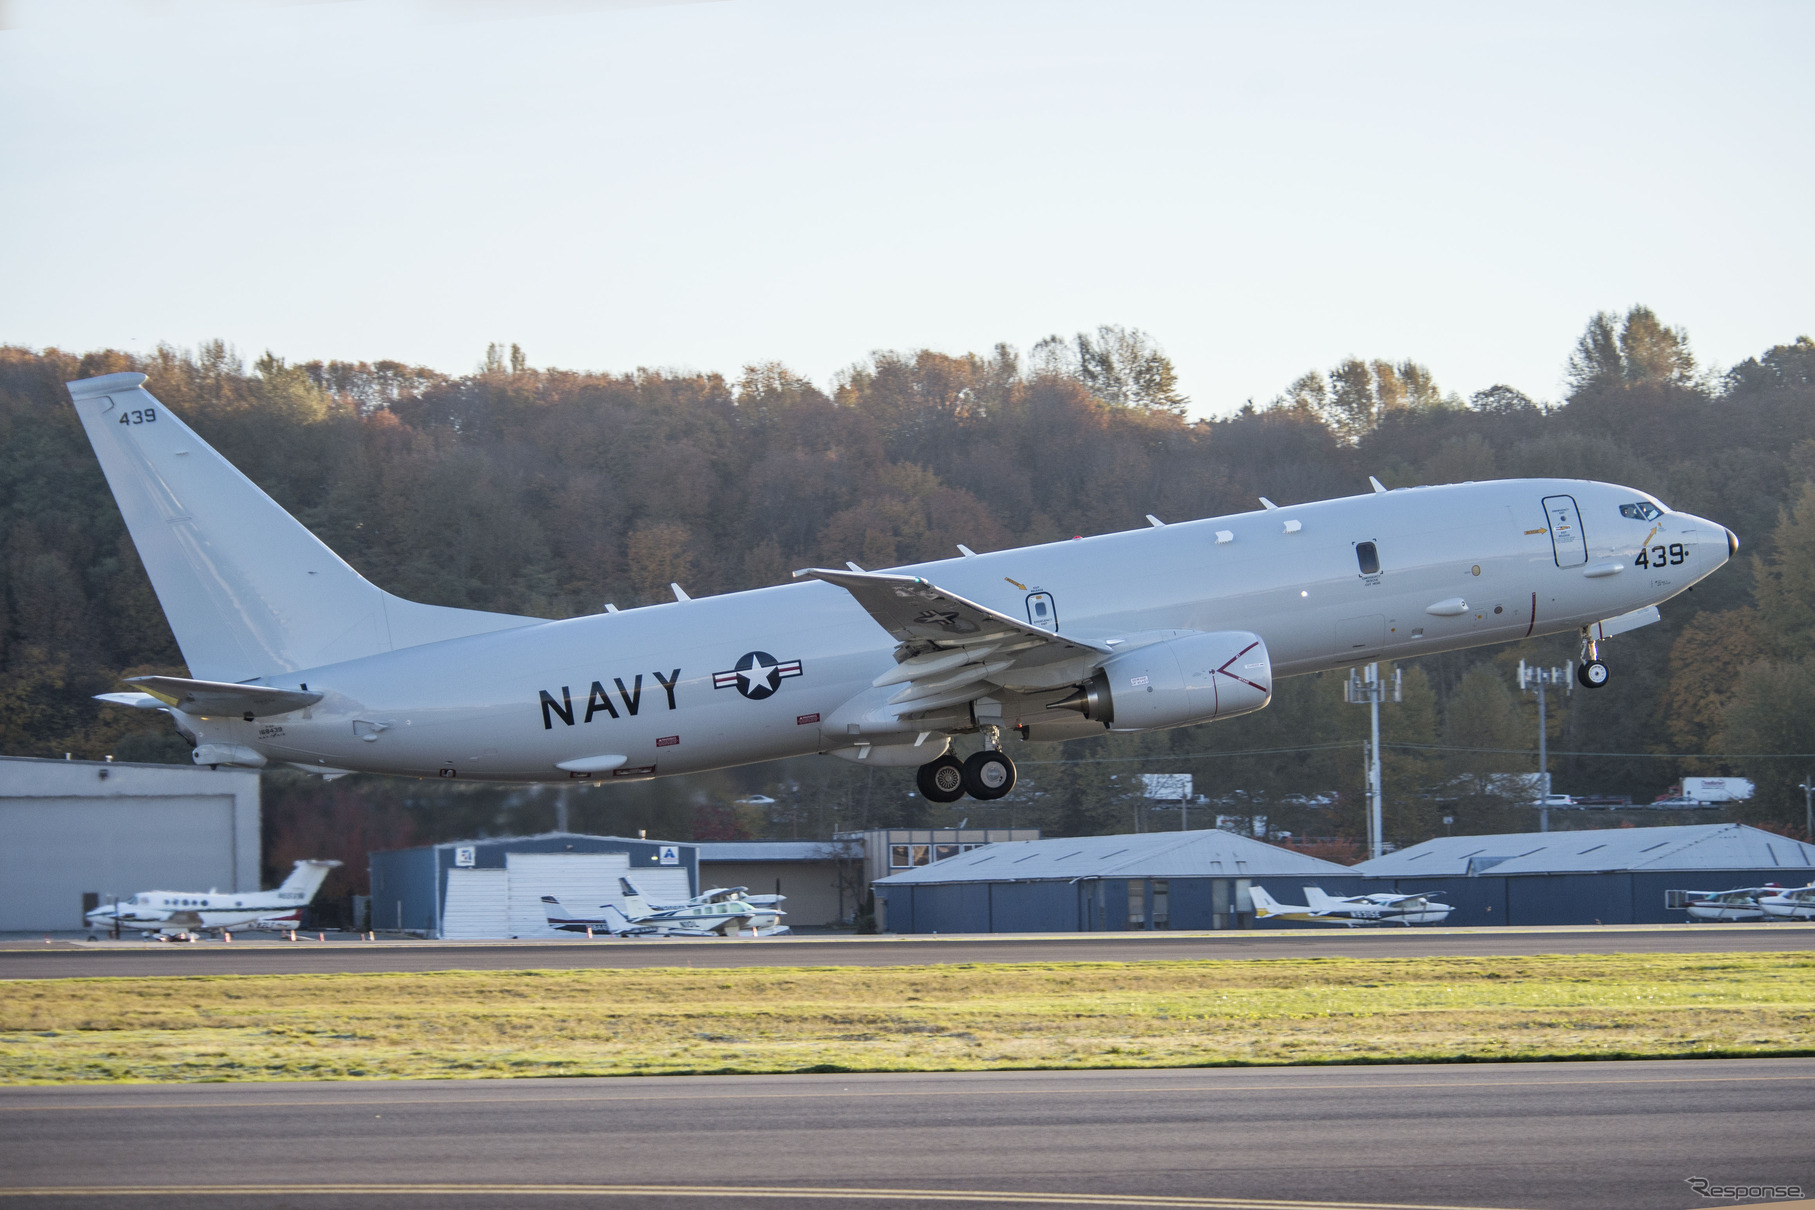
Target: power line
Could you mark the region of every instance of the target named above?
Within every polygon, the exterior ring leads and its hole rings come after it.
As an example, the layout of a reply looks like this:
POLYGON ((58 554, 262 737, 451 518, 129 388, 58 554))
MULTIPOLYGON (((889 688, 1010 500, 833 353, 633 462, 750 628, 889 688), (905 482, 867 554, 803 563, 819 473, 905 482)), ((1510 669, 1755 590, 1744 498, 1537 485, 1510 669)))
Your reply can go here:
MULTIPOLYGON (((1354 742, 1236 750, 1218 750, 1190 753, 1165 752, 1125 757, 1084 757, 1058 760, 1016 761, 1020 767, 1120 763, 1147 763, 1288 754, 1354 749, 1354 742)), ((1815 759, 1815 753, 1641 753, 1570 751, 1551 750, 1553 756, 1594 758, 1680 760, 1695 759, 1738 760, 1773 759, 1815 759)), ((1536 758, 1537 749, 1475 747, 1382 741, 1383 748, 1423 751, 1509 755, 1536 758)))
MULTIPOLYGON (((1636 758, 1669 760, 1696 759, 1738 760, 1743 759, 1815 759, 1815 753, 1635 753, 1564 751, 1552 750, 1551 755, 1603 758, 1636 758)), ((1437 751, 1510 754, 1536 757, 1536 749, 1487 748, 1384 742, 1384 747, 1437 751)))

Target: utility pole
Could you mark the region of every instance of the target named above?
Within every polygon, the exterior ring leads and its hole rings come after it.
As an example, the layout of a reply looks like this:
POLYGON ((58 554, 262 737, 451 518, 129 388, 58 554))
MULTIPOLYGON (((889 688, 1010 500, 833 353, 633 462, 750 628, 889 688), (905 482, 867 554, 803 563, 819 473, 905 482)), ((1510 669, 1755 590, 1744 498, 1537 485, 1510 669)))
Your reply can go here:
POLYGON ((1549 829, 1548 813, 1551 785, 1547 756, 1547 721, 1546 686, 1562 685, 1567 695, 1572 689, 1571 669, 1569 665, 1547 668, 1528 667, 1522 660, 1518 667, 1517 677, 1521 690, 1536 690, 1539 716, 1538 738, 1540 831, 1548 833, 1549 829))
POLYGON ((1345 689, 1345 701, 1354 704, 1369 703, 1371 718, 1371 740, 1364 753, 1367 770, 1369 797, 1369 859, 1383 856, 1383 799, 1380 745, 1379 706, 1389 692, 1394 703, 1402 701, 1402 679, 1400 671, 1396 667, 1390 690, 1380 678, 1377 663, 1369 663, 1363 675, 1353 668, 1345 689))
POLYGON ((1815 844, 1815 774, 1805 774, 1805 780, 1799 785, 1805 795, 1805 834, 1810 837, 1811 842, 1815 844))

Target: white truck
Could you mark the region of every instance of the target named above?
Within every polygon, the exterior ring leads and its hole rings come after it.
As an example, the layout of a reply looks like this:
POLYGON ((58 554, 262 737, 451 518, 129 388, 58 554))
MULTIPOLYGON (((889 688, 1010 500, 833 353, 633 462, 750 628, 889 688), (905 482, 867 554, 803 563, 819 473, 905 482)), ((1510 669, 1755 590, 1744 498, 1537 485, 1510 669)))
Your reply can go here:
POLYGON ((1739 777, 1688 777, 1671 787, 1658 801, 1682 801, 1699 804, 1714 804, 1750 799, 1755 789, 1752 780, 1739 777))

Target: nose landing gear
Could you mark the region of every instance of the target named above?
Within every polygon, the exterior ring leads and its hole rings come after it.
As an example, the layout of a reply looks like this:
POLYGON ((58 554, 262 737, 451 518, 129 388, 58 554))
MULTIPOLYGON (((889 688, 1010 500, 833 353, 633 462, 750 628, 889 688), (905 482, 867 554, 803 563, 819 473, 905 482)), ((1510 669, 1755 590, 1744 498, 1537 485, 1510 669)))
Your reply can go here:
POLYGON ((1611 675, 1607 664, 1599 658, 1598 642, 1593 636, 1593 629, 1584 629, 1581 658, 1576 673, 1577 682, 1585 688, 1597 689, 1606 685, 1611 675))

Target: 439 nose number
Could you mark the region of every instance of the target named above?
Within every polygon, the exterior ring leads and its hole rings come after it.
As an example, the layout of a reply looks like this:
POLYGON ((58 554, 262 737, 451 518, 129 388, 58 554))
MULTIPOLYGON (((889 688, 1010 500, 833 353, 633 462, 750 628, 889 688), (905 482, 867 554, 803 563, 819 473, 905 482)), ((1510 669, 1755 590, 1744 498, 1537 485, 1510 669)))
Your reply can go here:
POLYGON ((1635 565, 1639 567, 1656 568, 1681 564, 1686 561, 1688 554, 1686 544, 1674 543, 1667 546, 1660 544, 1647 549, 1642 548, 1635 559, 1635 565))

